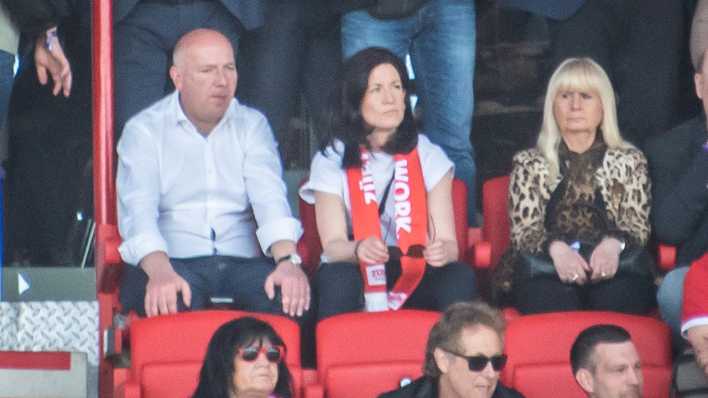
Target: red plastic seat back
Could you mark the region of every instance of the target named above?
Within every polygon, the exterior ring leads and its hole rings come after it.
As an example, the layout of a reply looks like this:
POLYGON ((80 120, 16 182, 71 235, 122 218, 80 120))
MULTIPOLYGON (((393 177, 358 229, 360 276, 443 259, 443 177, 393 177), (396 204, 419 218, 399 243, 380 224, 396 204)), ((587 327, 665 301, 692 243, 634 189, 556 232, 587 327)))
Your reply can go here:
MULTIPOLYGON (((312 274, 319 264, 322 251, 321 241, 317 229, 314 205, 309 204, 299 197, 299 215, 303 228, 303 234, 298 244, 298 252, 301 256, 308 274, 312 274)), ((462 180, 454 179, 452 189, 453 209, 455 221, 455 230, 459 253, 460 260, 465 262, 465 257, 467 250, 467 237, 468 231, 467 212, 467 188, 462 180)))
POLYGON ((501 256, 508 247, 510 242, 510 225, 508 209, 508 202, 509 176, 503 176, 490 179, 483 184, 482 193, 483 221, 482 231, 483 239, 491 243, 491 267, 496 266, 501 256))
POLYGON ((629 332, 641 358, 644 381, 644 398, 664 398, 668 396, 671 377, 672 365, 669 328, 664 324, 653 318, 609 312, 578 311, 580 312, 562 312, 523 316, 513 320, 509 323, 506 334, 506 349, 509 359, 501 377, 505 384, 518 390, 527 398, 557 397, 570 398, 585 398, 584 394, 574 379, 570 364, 570 349, 578 334, 587 327, 597 324, 615 324, 624 328, 629 332))
POLYGON ((299 327, 295 322, 287 318, 275 315, 259 314, 240 311, 197 311, 135 320, 130 327, 131 361, 128 382, 139 385, 142 398, 187 397, 192 395, 198 382, 198 375, 205 356, 209 340, 215 331, 226 322, 239 317, 252 316, 267 322, 273 327, 286 344, 287 350, 286 362, 293 377, 296 396, 300 396, 301 378, 299 327))
POLYGON ((435 312, 409 310, 401 310, 377 313, 352 313, 335 316, 321 321, 317 327, 317 357, 319 380, 324 387, 325 395, 330 398, 373 398, 384 392, 398 388, 401 380, 405 378, 415 379, 421 375, 426 342, 430 330, 441 314, 435 312))

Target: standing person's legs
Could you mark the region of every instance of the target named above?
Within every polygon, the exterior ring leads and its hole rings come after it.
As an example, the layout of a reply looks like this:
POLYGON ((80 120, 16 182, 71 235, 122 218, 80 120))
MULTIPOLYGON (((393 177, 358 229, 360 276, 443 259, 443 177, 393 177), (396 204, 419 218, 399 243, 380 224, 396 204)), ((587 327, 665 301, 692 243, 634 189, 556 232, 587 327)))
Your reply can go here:
POLYGON ((415 21, 415 16, 399 19, 385 20, 374 18, 365 10, 357 10, 346 13, 342 18, 341 29, 342 53, 345 60, 361 50, 370 47, 380 47, 387 48, 403 60, 408 53, 414 33, 415 21))
POLYGON ((648 137, 665 132, 671 127, 673 122, 679 122, 683 119, 677 119, 680 78, 680 67, 685 45, 684 33, 683 2, 679 1, 649 0, 623 0, 632 5, 622 22, 627 26, 627 35, 616 52, 615 63, 616 89, 619 93, 618 112, 619 123, 623 136, 640 148, 648 137))
POLYGON ((465 182, 468 190, 468 221, 475 226, 476 204, 476 169, 473 149, 470 138, 474 104, 474 91, 475 41, 476 29, 474 0, 432 0, 419 11, 417 34, 412 44, 411 58, 416 79, 416 87, 422 109, 422 131, 436 144, 440 145, 455 165, 455 176, 465 182))
POLYGON ((139 3, 130 14, 116 25, 114 34, 115 40, 115 108, 116 142, 125 124, 130 118, 164 96, 166 92, 171 51, 176 39, 176 11, 174 6, 152 3, 139 3))
POLYGON ((7 129, 5 128, 9 103, 14 79, 14 69, 15 55, 11 53, 0 50, 0 162, 4 162, 8 156, 8 140, 7 129))
MULTIPOLYGON (((290 122, 296 112, 301 86, 302 61, 305 50, 304 5, 302 0, 290 1, 266 0, 266 16, 265 25, 255 30, 246 32, 243 36, 237 58, 240 78, 237 94, 244 103, 257 109, 265 114, 279 143, 287 142, 290 122)), ((281 155, 286 146, 281 145, 281 155)))

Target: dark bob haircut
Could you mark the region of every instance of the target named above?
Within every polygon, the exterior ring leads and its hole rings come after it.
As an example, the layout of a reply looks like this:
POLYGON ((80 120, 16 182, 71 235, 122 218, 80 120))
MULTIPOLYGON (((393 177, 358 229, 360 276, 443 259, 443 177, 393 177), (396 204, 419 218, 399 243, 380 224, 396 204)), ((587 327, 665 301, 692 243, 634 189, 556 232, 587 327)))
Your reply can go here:
POLYGON ((332 102, 333 109, 330 116, 330 124, 321 148, 323 155, 328 146, 335 147, 335 140, 343 141, 345 147, 343 156, 342 167, 346 168, 361 165, 359 146, 363 145, 369 147, 366 137, 373 131, 372 127, 367 125, 363 118, 361 110, 362 102, 367 91, 370 74, 378 65, 389 64, 396 69, 400 77, 402 85, 405 91, 405 110, 403 119, 392 139, 382 149, 389 154, 408 153, 417 146, 417 130, 411 110, 410 101, 411 83, 408 77, 407 70, 403 61, 390 51, 383 48, 371 47, 360 51, 354 55, 345 62, 342 77, 336 89, 335 96, 332 102))
MULTIPOLYGON (((227 322, 214 333, 209 343, 206 356, 200 372, 199 383, 192 398, 230 398, 232 390, 234 373, 234 359, 238 349, 250 346, 255 342, 261 344, 266 340, 273 345, 285 347, 282 340, 268 323, 251 317, 244 317, 227 322)), ((278 364, 278 378, 274 392, 279 398, 288 398, 292 397, 291 377, 284 360, 278 364)))
POLYGON ((599 324, 587 328, 580 333, 571 347, 570 358, 573 374, 575 374, 582 368, 594 371, 596 364, 591 359, 596 346, 602 343, 623 343, 631 340, 630 334, 623 328, 619 326, 610 324, 599 324))

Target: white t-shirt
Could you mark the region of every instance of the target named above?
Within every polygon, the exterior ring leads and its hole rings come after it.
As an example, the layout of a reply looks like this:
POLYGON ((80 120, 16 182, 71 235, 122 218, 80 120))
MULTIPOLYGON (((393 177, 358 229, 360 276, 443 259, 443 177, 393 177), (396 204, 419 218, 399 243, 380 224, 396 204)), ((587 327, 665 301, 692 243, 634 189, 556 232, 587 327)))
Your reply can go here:
MULTIPOLYGON (((344 144, 337 140, 336 145, 337 152, 328 146, 325 156, 320 152, 316 153, 311 164, 309 180, 299 189, 299 196, 308 203, 314 204, 314 191, 318 191, 337 195, 343 199, 347 210, 346 216, 348 233, 352 235, 351 220, 351 207, 348 188, 346 171, 341 167, 344 150, 344 144)), ((420 159, 426 191, 430 192, 454 166, 440 147, 430 142, 426 136, 419 134, 417 147, 420 159)), ((382 152, 373 152, 369 162, 375 182, 375 190, 378 201, 382 199, 387 185, 393 175, 394 165, 393 156, 382 152)), ((381 236, 387 245, 396 245, 393 195, 389 193, 381 220, 381 236)))

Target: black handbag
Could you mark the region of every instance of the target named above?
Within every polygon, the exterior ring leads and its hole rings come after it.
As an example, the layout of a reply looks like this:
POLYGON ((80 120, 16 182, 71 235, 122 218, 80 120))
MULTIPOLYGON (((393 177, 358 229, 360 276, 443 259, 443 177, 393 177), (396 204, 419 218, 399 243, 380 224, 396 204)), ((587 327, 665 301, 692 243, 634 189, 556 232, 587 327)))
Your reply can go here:
MULTIPOLYGON (((519 278, 526 279, 532 279, 540 277, 549 277, 558 276, 552 259, 549 254, 545 253, 535 254, 523 253, 519 253, 517 261, 517 266, 516 273, 519 278)), ((653 259, 646 249, 639 247, 626 247, 620 255, 617 275, 632 275, 644 277, 652 277, 652 271, 653 259)), ((578 251, 585 260, 589 262, 591 254, 596 245, 588 244, 580 244, 580 248, 578 251)))
POLYGON ((415 12, 424 4, 429 0, 377 0, 376 4, 368 8, 368 11, 371 16, 381 19, 395 19, 407 17, 415 12))

